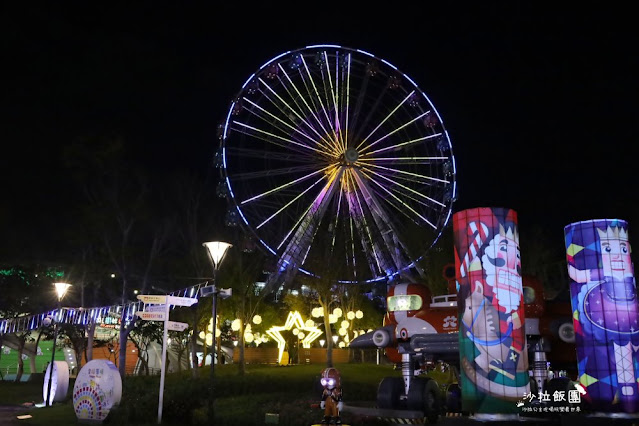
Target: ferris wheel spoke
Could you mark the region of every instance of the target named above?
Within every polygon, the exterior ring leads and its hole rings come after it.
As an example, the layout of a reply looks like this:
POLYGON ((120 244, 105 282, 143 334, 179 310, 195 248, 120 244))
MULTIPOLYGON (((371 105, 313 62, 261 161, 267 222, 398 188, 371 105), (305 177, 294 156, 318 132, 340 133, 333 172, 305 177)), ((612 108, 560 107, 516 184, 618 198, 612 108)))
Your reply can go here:
MULTIPOLYGON (((334 119, 332 120, 328 117, 327 117, 330 123, 336 139, 339 143, 342 150, 345 150, 341 135, 339 116, 338 87, 339 89, 338 78, 339 75, 338 70, 339 63, 338 56, 336 56, 335 64, 336 68, 335 73, 335 86, 333 82, 330 69, 330 62, 326 51, 324 51, 324 56, 326 63, 326 71, 327 77, 323 79, 324 89, 329 91, 332 99, 334 110, 334 119), (329 87, 326 87, 326 80, 329 83, 329 87)), ((327 103, 331 102, 327 99, 327 103)))
POLYGON ((444 161, 448 160, 448 157, 442 156, 408 156, 406 157, 361 157, 357 160, 364 163, 371 162, 375 163, 380 162, 387 162, 396 164, 401 165, 410 165, 431 164, 437 162, 444 161))
MULTIPOLYGON (((306 100, 299 91, 296 85, 295 85, 281 65, 280 68, 286 77, 288 81, 298 95, 296 98, 284 81, 280 78, 282 86, 292 100, 292 101, 299 110, 298 118, 302 114, 304 110, 298 101, 297 98, 301 99, 303 104, 309 111, 312 117, 323 132, 324 135, 330 135, 330 132, 326 131, 322 122, 316 114, 314 110, 310 108, 306 100)), ((339 148, 331 138, 322 135, 312 124, 312 120, 303 120, 304 124, 316 134, 318 138, 313 141, 329 152, 335 155, 339 152, 339 148)))
POLYGON ((436 226, 409 205, 403 201, 389 190, 378 182, 374 180, 370 181, 374 183, 383 191, 416 215, 420 219, 432 227, 436 229, 436 226))
POLYGON ((347 56, 347 60, 346 77, 347 78, 346 85, 346 93, 345 100, 346 104, 345 113, 345 145, 348 149, 349 145, 349 123, 350 101, 350 88, 351 66, 351 59, 352 55, 349 53, 347 56))
MULTIPOLYGON (((277 121, 281 125, 285 126, 290 129, 304 137, 314 144, 321 145, 321 141, 313 138, 304 132, 303 132, 297 127, 291 125, 274 114, 261 107, 257 104, 249 99, 245 97, 242 99, 259 110, 264 114, 265 114, 277 121)), ((252 114, 263 120, 268 123, 269 122, 266 117, 263 116, 252 110, 247 110, 252 114)), ((272 125, 279 130, 286 134, 284 130, 278 126, 272 125)), ((284 115, 286 113, 281 109, 279 109, 284 115)), ((265 93, 265 97, 269 98, 268 97, 265 93)))
MULTIPOLYGON (((396 199, 386 197, 386 194, 380 194, 379 196, 384 198, 387 204, 394 208, 396 211, 404 216, 413 223, 415 223, 415 217, 413 217, 408 213, 406 208, 403 203, 398 202, 396 199)), ((408 196, 405 196, 422 205, 424 204, 418 200, 408 196)))
MULTIPOLYGON (((331 131, 334 138, 333 141, 336 147, 339 151, 339 145, 336 134, 335 129, 325 106, 321 96, 318 90, 312 75, 304 58, 302 56, 302 62, 308 78, 311 84, 316 97, 315 99, 319 102, 321 110, 326 118, 331 131)), ((327 62, 327 69, 329 65, 327 62)), ((326 54, 326 52, 323 53, 326 54)))
POLYGON ((317 157, 310 154, 306 151, 301 155, 291 152, 275 152, 272 150, 263 150, 255 148, 247 149, 248 148, 230 147, 224 149, 230 157, 249 158, 254 158, 268 160, 276 160, 284 162, 307 163, 317 163, 317 157))
MULTIPOLYGON (((317 134, 318 138, 317 144, 324 139, 310 123, 294 108, 285 100, 273 89, 262 79, 260 77, 259 81, 292 113, 296 117, 310 129, 317 134)), ((270 98, 264 91, 260 92, 274 105, 284 114, 287 115, 284 110, 280 109, 279 105, 270 98)), ((288 95, 288 89, 286 89, 288 95)))
POLYGON ((333 223, 333 233, 331 243, 331 253, 332 255, 335 245, 336 238, 338 231, 338 224, 341 211, 341 204, 342 200, 343 192, 340 187, 337 204, 337 209, 335 215, 335 219, 333 223))
POLYGON ((298 174, 301 172, 318 171, 318 165, 308 165, 304 166, 287 167, 250 172, 240 173, 229 175, 230 178, 237 180, 247 180, 256 179, 273 176, 294 174, 298 174))
MULTIPOLYGON (((352 190, 349 191, 346 198, 349 206, 350 215, 358 233, 364 254, 369 264, 369 267, 374 276, 385 270, 391 266, 382 254, 378 252, 377 246, 378 244, 371 233, 371 229, 366 218, 362 202, 359 197, 352 178, 352 174, 350 173, 349 179, 351 182, 352 190)), ((355 249, 352 245, 353 255, 353 259, 355 259, 355 249)))
MULTIPOLYGON (((271 132, 266 131, 250 125, 234 120, 233 124, 240 126, 245 129, 251 130, 264 136, 268 136, 293 145, 315 152, 319 154, 323 154, 323 152, 317 149, 293 140, 282 136, 277 135, 271 132)), ((251 132, 246 134, 251 135, 251 132)), ((285 145, 279 145, 282 146, 287 146, 285 145)))
POLYGON ((339 179, 343 172, 343 168, 337 168, 329 175, 327 183, 297 222, 278 246, 278 251, 291 235, 293 235, 282 253, 278 262, 280 269, 298 268, 302 266, 310 249, 315 234, 323 218, 328 206, 332 198, 339 179))
MULTIPOLYGON (((237 133, 250 137, 253 143, 256 140, 262 141, 275 146, 282 148, 282 157, 289 155, 293 152, 297 154, 301 157, 304 157, 316 162, 318 156, 315 152, 303 149, 298 146, 289 144, 272 138, 267 135, 248 131, 241 127, 233 127, 232 130, 237 133)), ((226 147, 225 151, 229 149, 226 147)))
POLYGON ((282 212, 296 201, 300 199, 303 196, 325 178, 322 176, 316 181, 290 201, 261 223, 255 228, 258 229, 262 227, 272 219, 282 212))
POLYGON ((364 156, 365 151, 369 150, 375 145, 384 140, 390 136, 400 131, 405 128, 414 123, 418 120, 430 113, 430 110, 421 114, 404 124, 400 126, 368 145, 360 149, 360 153, 364 156))
MULTIPOLYGON (((410 200, 418 204, 427 208, 433 208, 433 203, 443 207, 447 206, 440 202, 422 194, 410 188, 403 185, 394 184, 390 185, 385 185, 378 181, 376 181, 363 170, 362 173, 369 181, 375 181, 376 185, 381 185, 390 191, 395 193, 398 197, 402 197, 403 199, 410 200), (419 199, 415 196, 419 196, 419 199), (427 201, 424 200, 425 197, 427 201)), ((394 199, 383 198, 387 203, 391 203, 394 199)), ((382 193, 381 197, 386 197, 382 193)))
POLYGON ((416 92, 412 91, 384 118, 384 119, 361 141, 357 147, 358 151, 374 133, 389 119, 393 116, 395 112, 399 110, 413 95, 416 92))
MULTIPOLYGON (((392 237, 399 234, 386 210, 382 207, 381 198, 376 196, 361 175, 360 171, 354 170, 353 175, 365 202, 370 212, 380 236, 380 242, 383 242, 385 246, 385 251, 394 263, 395 268, 389 270, 401 270, 405 262, 405 258, 408 258, 407 253, 401 250, 401 245, 392 237)), ((388 272, 388 269, 383 270, 388 272)))
MULTIPOLYGON (((396 180, 391 179, 370 169, 363 168, 362 170, 365 170, 370 173, 383 179, 388 182, 393 186, 396 186, 404 189, 409 192, 438 205, 442 207, 446 205, 432 198, 428 197, 428 196, 409 187, 400 183, 396 180)), ((367 176, 370 180, 374 181, 371 176, 367 176)))
POLYGON ((254 196, 241 202, 241 205, 257 200, 263 197, 277 192, 290 187, 296 184, 304 181, 320 173, 322 173, 335 166, 330 165, 321 169, 286 183, 270 190, 254 196))
POLYGON ((398 150, 403 149, 415 144, 437 138, 441 136, 441 133, 434 134, 423 137, 413 139, 390 146, 373 151, 365 153, 364 155, 369 156, 375 154, 392 150, 398 150))
POLYGON ((387 172, 393 175, 396 174, 400 174, 414 178, 422 179, 427 182, 436 182, 446 184, 450 183, 448 180, 437 178, 416 173, 406 171, 394 168, 386 167, 374 164, 368 164, 367 166, 380 170, 380 174, 381 173, 387 172))

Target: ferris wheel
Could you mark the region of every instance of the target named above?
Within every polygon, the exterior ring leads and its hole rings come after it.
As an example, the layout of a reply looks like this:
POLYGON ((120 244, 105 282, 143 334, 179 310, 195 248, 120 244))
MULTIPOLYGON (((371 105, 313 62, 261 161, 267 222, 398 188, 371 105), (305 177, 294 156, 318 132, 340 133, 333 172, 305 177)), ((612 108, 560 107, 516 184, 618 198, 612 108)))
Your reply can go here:
POLYGON ((450 139, 439 114, 425 93, 405 74, 389 62, 364 51, 333 45, 315 45, 283 53, 267 62, 248 78, 232 102, 219 131, 221 146, 218 157, 222 178, 219 190, 231 203, 226 222, 237 222, 249 231, 260 244, 277 259, 277 269, 270 280, 287 280, 298 271, 321 276, 321 272, 310 259, 330 259, 331 265, 349 272, 340 277, 341 282, 367 282, 385 280, 417 267, 416 261, 436 242, 449 219, 456 196, 455 165, 450 139))

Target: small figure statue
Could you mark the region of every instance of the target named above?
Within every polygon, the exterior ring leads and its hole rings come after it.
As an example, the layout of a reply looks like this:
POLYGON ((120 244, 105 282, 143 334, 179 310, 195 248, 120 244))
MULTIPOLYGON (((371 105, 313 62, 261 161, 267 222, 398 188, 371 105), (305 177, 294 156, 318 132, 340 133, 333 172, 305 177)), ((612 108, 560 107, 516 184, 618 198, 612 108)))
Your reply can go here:
POLYGON ((342 399, 342 393, 340 373, 337 369, 330 367, 323 370, 321 374, 321 378, 320 382, 324 388, 322 394, 320 406, 324 411, 324 419, 322 420, 322 424, 332 424, 341 425, 340 412, 343 406, 342 399))

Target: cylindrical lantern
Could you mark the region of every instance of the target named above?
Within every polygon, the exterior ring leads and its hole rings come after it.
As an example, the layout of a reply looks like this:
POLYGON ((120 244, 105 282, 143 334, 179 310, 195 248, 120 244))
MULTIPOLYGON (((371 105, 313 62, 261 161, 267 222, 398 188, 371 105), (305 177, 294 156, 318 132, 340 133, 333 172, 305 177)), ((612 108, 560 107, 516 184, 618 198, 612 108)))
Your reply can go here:
POLYGON ((523 291, 522 284, 517 215, 514 210, 505 208, 475 208, 457 212, 452 219, 455 238, 455 261, 456 279, 459 285, 458 295, 460 356, 462 396, 462 410, 480 413, 516 413, 518 409, 515 402, 530 392, 527 354, 525 337, 523 291))
POLYGON ((637 351, 639 344, 639 315, 634 274, 630 253, 627 221, 614 219, 600 219, 573 223, 565 227, 565 241, 577 355, 579 381, 586 390, 585 398, 593 409, 604 411, 617 411, 636 412, 639 408, 639 390, 637 385, 639 358, 637 351))

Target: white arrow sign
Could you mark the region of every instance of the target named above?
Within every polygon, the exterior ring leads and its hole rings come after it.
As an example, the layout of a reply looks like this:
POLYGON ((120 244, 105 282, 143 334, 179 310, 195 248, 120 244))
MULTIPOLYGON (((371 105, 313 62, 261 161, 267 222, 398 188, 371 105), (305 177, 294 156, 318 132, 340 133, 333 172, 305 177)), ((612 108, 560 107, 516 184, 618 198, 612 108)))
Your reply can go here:
POLYGON ((186 323, 181 322, 167 321, 167 326, 168 330, 173 331, 178 331, 180 332, 185 330, 188 326, 188 324, 186 323))
POLYGON ((144 311, 147 312, 165 312, 166 308, 166 305, 164 304, 160 305, 147 305, 144 307, 144 311))
POLYGON ((167 296, 163 295, 138 295, 137 298, 139 300, 146 304, 148 303, 155 304, 165 304, 167 296))
POLYGON ((168 296, 167 295, 168 303, 172 305, 183 306, 191 306, 199 301, 198 300, 197 298, 184 297, 168 296))
POLYGON ((166 312, 146 312, 142 311, 144 312, 137 312, 137 314, 140 318, 144 320, 157 321, 165 321, 166 319, 166 312))

